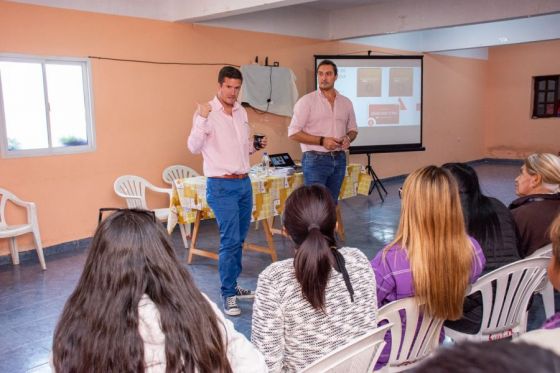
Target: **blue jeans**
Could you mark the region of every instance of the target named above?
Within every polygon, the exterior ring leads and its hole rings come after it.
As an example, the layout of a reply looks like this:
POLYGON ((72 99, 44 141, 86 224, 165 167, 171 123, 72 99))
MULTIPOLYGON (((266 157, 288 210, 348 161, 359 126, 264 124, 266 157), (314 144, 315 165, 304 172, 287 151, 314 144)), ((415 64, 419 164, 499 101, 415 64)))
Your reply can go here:
POLYGON ((303 153, 302 166, 305 185, 320 184, 325 186, 330 192, 336 204, 340 193, 340 189, 346 172, 346 157, 344 152, 328 153, 321 153, 308 151, 303 153))
POLYGON ((221 297, 228 297, 236 294, 237 279, 242 270, 242 247, 249 229, 252 210, 252 187, 249 177, 242 179, 207 178, 207 190, 206 198, 216 217, 220 233, 220 242, 218 267, 221 283, 221 297))

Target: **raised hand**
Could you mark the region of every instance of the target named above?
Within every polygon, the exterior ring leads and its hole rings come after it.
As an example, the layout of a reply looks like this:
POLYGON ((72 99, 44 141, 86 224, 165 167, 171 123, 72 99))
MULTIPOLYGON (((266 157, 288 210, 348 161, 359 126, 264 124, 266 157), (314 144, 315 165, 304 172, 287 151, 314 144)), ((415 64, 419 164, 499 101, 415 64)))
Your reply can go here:
POLYGON ((209 113, 212 111, 212 108, 209 102, 207 102, 202 104, 198 103, 197 104, 197 111, 200 116, 204 118, 208 118, 209 113))

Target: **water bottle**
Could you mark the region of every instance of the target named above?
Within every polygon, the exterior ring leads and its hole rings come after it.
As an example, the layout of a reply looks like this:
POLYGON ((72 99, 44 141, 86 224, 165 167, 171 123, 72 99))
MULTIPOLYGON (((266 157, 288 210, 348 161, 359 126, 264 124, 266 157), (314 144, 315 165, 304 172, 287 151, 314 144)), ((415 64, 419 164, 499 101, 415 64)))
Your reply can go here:
POLYGON ((261 166, 264 176, 269 176, 270 174, 270 159, 267 152, 264 152, 262 157, 261 166))

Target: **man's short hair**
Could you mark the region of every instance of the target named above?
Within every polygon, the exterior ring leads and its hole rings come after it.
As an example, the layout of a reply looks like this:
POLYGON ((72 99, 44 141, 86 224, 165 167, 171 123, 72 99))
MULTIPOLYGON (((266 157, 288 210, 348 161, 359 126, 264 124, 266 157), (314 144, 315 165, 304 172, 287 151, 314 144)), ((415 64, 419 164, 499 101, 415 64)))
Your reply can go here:
POLYGON ((514 343, 508 340, 486 342, 469 342, 457 344, 450 348, 439 348, 437 353, 412 371, 416 373, 445 373, 450 372, 473 373, 525 373, 529 372, 554 373, 560 369, 560 357, 551 351, 538 346, 525 343, 514 343))
POLYGON ((321 66, 326 65, 328 65, 333 67, 334 73, 336 77, 338 74, 338 70, 336 64, 330 60, 322 60, 317 67, 317 71, 321 66))
POLYGON ((220 85, 224 83, 225 78, 233 79, 237 79, 243 81, 243 79, 242 74, 240 70, 232 66, 224 66, 219 72, 218 78, 218 82, 220 85))

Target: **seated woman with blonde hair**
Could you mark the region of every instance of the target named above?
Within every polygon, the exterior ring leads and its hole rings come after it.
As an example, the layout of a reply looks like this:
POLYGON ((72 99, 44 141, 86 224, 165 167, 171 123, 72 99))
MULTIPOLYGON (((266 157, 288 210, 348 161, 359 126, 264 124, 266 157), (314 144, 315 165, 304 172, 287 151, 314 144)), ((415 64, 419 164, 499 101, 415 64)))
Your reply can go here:
POLYGON ((325 187, 317 185, 299 187, 287 198, 283 220, 286 231, 295 244, 295 258, 272 263, 259 276, 253 312, 252 341, 264 355, 270 372, 297 372, 337 348, 366 333, 375 329, 377 312, 375 277, 366 257, 359 249, 347 247, 338 248, 335 241, 336 208, 331 195, 325 187))
POLYGON ((516 194, 520 197, 512 202, 509 207, 512 212, 519 234, 519 253, 522 258, 530 255, 538 249, 550 243, 550 239, 547 232, 550 225, 554 219, 560 212, 560 157, 547 153, 535 153, 526 158, 518 176, 515 180, 516 194))
MULTIPOLYGON (((477 241, 467 235, 465 227, 457 185, 450 173, 442 168, 434 166, 427 166, 412 173, 406 178, 403 188, 400 220, 395 239, 375 256, 371 263, 376 277, 378 307, 402 298, 416 297, 419 303, 424 305, 424 311, 433 316, 441 319, 456 320, 463 315, 463 303, 467 287, 479 277, 485 265, 485 259, 481 248, 477 241)), ((387 343, 375 368, 383 366, 388 360, 391 346, 389 332, 385 338, 387 343)))
POLYGON ((246 338, 235 330, 231 322, 225 319, 214 303, 199 291, 187 270, 179 264, 168 236, 151 211, 126 209, 115 212, 99 224, 93 238, 82 274, 75 289, 68 299, 55 330, 51 363, 55 372, 198 372, 202 373, 267 372, 263 357, 246 338))

